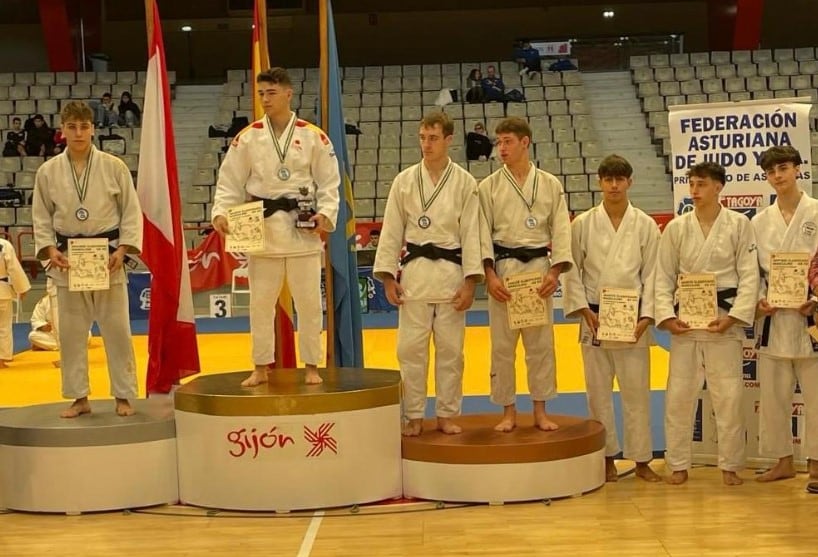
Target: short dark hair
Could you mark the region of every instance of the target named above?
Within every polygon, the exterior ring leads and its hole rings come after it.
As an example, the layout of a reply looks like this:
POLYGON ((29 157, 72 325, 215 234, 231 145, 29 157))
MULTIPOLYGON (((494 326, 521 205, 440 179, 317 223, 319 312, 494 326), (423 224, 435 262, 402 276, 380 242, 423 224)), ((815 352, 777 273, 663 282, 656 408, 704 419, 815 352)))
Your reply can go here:
POLYGON ((12 119, 12 123, 16 122, 21 123, 21 118, 17 117, 15 117, 12 119))
POLYGON ((108 97, 109 98, 113 97, 112 96, 110 92, 105 92, 102 94, 102 98, 108 97))
POLYGON ((35 114, 32 118, 32 120, 41 120, 45 121, 45 119, 43 115, 41 114, 35 114))
POLYGON ((286 87, 292 88, 292 82, 287 70, 281 67, 272 67, 259 73, 256 78, 256 83, 260 83, 265 82, 280 85, 286 87))
POLYGON ((624 157, 614 154, 607 156, 600 162, 598 169, 598 176, 601 178, 618 178, 620 177, 631 178, 633 171, 631 164, 624 157))
POLYGON ((527 136, 531 141, 532 137, 532 131, 530 126, 525 119, 518 117, 509 117, 502 120, 495 128, 495 134, 510 133, 516 135, 520 139, 527 136))
POLYGON ((381 230, 377 228, 375 228, 369 231, 370 238, 373 236, 377 236, 379 237, 381 233, 381 230))
POLYGON ((687 177, 710 178, 721 183, 722 185, 726 184, 726 172, 723 166, 722 166, 717 163, 716 162, 705 162, 699 163, 689 168, 687 173, 687 177))
POLYGON ((766 171, 774 167, 779 164, 790 162, 796 166, 800 165, 803 161, 799 151, 791 146, 774 146, 761 153, 759 160, 759 166, 766 171))
POLYGON ((422 119, 420 123, 420 128, 432 128, 436 125, 440 126, 443 133, 444 137, 452 136, 454 133, 454 123, 450 116, 444 112, 440 111, 433 111, 426 114, 422 119))

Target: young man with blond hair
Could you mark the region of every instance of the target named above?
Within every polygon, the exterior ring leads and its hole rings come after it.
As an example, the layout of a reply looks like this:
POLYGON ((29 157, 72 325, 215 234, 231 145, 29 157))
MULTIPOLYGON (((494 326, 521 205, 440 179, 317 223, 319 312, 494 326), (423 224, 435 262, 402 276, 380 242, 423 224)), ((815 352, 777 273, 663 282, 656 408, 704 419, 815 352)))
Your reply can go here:
POLYGON ((572 253, 575 265, 565 276, 563 307, 566 317, 581 316, 580 340, 590 416, 604 424, 606 431, 606 480, 612 482, 618 479, 614 458, 620 452, 613 407, 613 380, 617 378, 623 407, 624 443, 623 457, 636 463, 636 476, 648 481, 662 480, 649 466, 652 456, 650 421, 650 326, 653 322, 653 293, 655 260, 660 234, 656 221, 629 202, 628 192, 633 182, 633 168, 627 160, 617 155, 609 155, 603 159, 598 168, 598 181, 603 200, 600 204, 576 217, 572 223, 572 253), (633 332, 634 342, 597 340, 601 295, 604 288, 619 288, 634 291, 639 297, 636 326, 633 332))
POLYGON ((321 275, 323 245, 319 233, 334 231, 338 210, 340 177, 338 163, 330 140, 321 129, 297 117, 290 107, 293 91, 289 75, 284 68, 274 68, 260 72, 256 79, 259 96, 266 115, 248 126, 235 137, 219 171, 212 212, 212 224, 220 235, 230 234, 226 217, 228 209, 252 200, 262 201, 264 206, 265 245, 263 251, 248 256, 248 273, 250 289, 250 323, 254 369, 250 376, 242 382, 242 386, 253 387, 268 381, 267 375, 275 360, 275 324, 276 304, 285 279, 291 292, 298 318, 300 358, 306 363, 305 380, 309 385, 323 382, 316 368, 321 358, 321 332, 322 326, 321 275), (308 219, 315 227, 296 227, 299 199, 313 198, 316 212, 308 219))
POLYGON ((475 179, 465 170, 450 160, 448 150, 453 138, 454 124, 444 112, 432 112, 421 119, 419 133, 422 161, 399 173, 390 189, 372 274, 383 282, 386 296, 390 303, 399 307, 397 354, 403 378, 405 424, 402 433, 407 436, 420 436, 426 401, 430 338, 434 337, 437 429, 448 434, 461 433, 461 427, 452 419, 460 414, 464 360, 465 312, 472 304, 476 284, 483 280, 478 223, 479 206, 475 179), (399 275, 399 258, 404 241, 408 252, 400 261, 402 268, 399 275))
POLYGON ((65 418, 74 418, 90 412, 87 346, 88 331, 94 320, 98 323, 105 347, 112 394, 116 400, 116 414, 130 416, 134 411, 129 401, 137 396, 135 360, 130 327, 126 278, 123 265, 127 256, 141 252, 143 217, 130 173, 124 162, 117 157, 96 149, 94 142, 93 110, 82 101, 72 101, 62 106, 61 125, 67 144, 65 151, 45 162, 37 171, 33 196, 32 215, 37 258, 48 263, 48 275, 57 287, 59 322, 70 325, 59 328, 63 397, 74 399, 73 404, 60 415, 65 418), (108 263, 110 286, 107 290, 69 291, 68 276, 72 263, 65 255, 70 238, 106 238, 109 242, 110 255, 108 263))
POLYGON ((537 168, 528 158, 532 135, 530 125, 521 118, 511 117, 502 121, 495 129, 497 153, 505 165, 482 181, 479 186, 481 213, 481 249, 489 298, 489 312, 491 343, 491 400, 504 408, 503 418, 494 428, 499 431, 510 432, 516 427, 516 392, 515 369, 516 347, 521 336, 525 350, 529 389, 533 403, 535 426, 546 431, 558 429, 558 425, 547 416, 545 402, 556 396, 553 318, 545 325, 511 329, 508 322, 506 303, 512 298, 503 280, 518 273, 542 272, 542 281, 536 293, 545 300, 548 314, 552 313, 552 296, 557 289, 559 275, 572 267, 570 222, 562 185, 556 177, 537 168))

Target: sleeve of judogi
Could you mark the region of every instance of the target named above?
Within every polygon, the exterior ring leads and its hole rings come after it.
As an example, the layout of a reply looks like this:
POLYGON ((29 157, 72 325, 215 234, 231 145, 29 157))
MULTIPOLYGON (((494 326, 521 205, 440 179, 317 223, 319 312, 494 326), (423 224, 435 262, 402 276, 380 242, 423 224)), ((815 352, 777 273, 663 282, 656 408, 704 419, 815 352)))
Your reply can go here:
POLYGON ((584 268, 583 234, 582 225, 584 218, 581 216, 575 219, 571 224, 571 238, 572 258, 574 263, 568 271, 563 273, 561 279, 563 286, 563 310, 565 315, 571 317, 581 310, 589 307, 585 293, 585 290, 580 273, 584 268))
POLYGON ((127 247, 127 252, 131 254, 139 254, 142 250, 143 228, 143 216, 134 184, 130 172, 124 162, 115 158, 116 170, 116 179, 120 189, 119 198, 120 221, 119 228, 120 232, 119 245, 127 247))
POLYGON ((668 319, 675 318, 674 299, 679 268, 679 251, 680 247, 679 236, 682 231, 676 225, 681 221, 673 220, 666 227, 659 240, 655 267, 654 290, 654 320, 657 325, 668 319))
POLYGON ((571 253, 571 230, 569 214, 567 208, 565 197, 561 183, 555 177, 554 181, 556 190, 554 193, 555 198, 552 204, 551 223, 552 223, 551 238, 551 266, 563 264, 562 272, 567 271, 574 264, 571 253))
POLYGON ((380 240, 376 251, 376 255, 373 267, 373 276, 382 282, 387 275, 397 279, 399 258, 404 239, 406 225, 405 210, 403 206, 403 197, 401 189, 401 178, 405 173, 401 173, 395 179, 390 189, 382 224, 380 240))
POLYGON ((735 298, 729 315, 747 326, 753 325, 758 299, 760 273, 758 263, 757 249, 753 227, 748 219, 742 216, 739 220, 739 229, 738 242, 736 248, 736 269, 738 276, 737 294, 735 298))
POLYGON ((227 210, 245 202, 246 198, 245 185, 250 175, 252 162, 251 155, 252 146, 244 134, 251 130, 246 129, 239 133, 234 139, 219 169, 217 182, 211 214, 211 222, 218 216, 227 216, 227 210))
POLYGON ((14 291, 18 296, 27 292, 31 289, 31 284, 16 255, 16 251, 11 243, 7 241, 3 241, 3 256, 5 263, 8 280, 14 291))
POLYGON ((640 271, 642 288, 641 306, 639 318, 654 319, 656 261, 661 235, 657 226, 651 217, 650 222, 646 222, 646 231, 647 239, 642 250, 642 265, 640 271))
POLYGON ((346 183, 342 185, 339 170, 339 163, 332 144, 328 137, 321 131, 315 130, 319 137, 314 143, 311 164, 311 171, 316 187, 316 200, 317 212, 327 217, 331 225, 330 233, 335 230, 339 207, 339 187, 346 187, 346 183))
POLYGON ((38 169, 35 178, 34 190, 32 202, 32 218, 35 246, 35 253, 38 260, 49 260, 47 251, 49 247, 57 245, 53 221, 53 216, 55 209, 55 205, 49 194, 47 168, 54 165, 48 165, 38 169))
POLYGON ((481 254, 480 225, 480 205, 478 195, 477 184, 473 177, 464 171, 464 179, 467 183, 464 189, 459 231, 462 254, 462 267, 463 277, 472 277, 478 282, 483 282, 485 276, 481 254))
POLYGON ((494 262, 494 256, 492 232, 493 228, 493 204, 491 194, 491 187, 490 178, 486 178, 479 184, 478 189, 480 229, 481 260, 494 262))
MULTIPOLYGON (((763 267, 761 259, 762 255, 761 249, 756 249, 756 257, 759 273, 758 301, 766 298, 768 286, 767 281, 764 275, 763 267)), ((755 237, 758 238, 763 232, 763 223, 758 214, 751 219, 751 224, 755 237)), ((818 260, 814 255, 810 265, 808 277, 808 283, 811 285, 818 275, 818 260), (815 276, 812 275, 814 271, 815 276)))
POLYGON ((35 331, 49 324, 50 303, 48 293, 38 301, 33 310, 30 321, 32 330, 35 331))

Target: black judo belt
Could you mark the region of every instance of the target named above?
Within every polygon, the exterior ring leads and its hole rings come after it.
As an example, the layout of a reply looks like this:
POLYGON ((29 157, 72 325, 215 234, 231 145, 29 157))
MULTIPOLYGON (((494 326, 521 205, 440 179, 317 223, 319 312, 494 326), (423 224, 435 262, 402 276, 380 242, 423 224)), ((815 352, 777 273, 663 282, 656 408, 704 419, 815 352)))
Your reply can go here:
MULTIPOLYGON (((109 253, 113 253, 117 248, 111 245, 110 242, 118 240, 120 236, 120 230, 117 228, 94 235, 78 235, 66 236, 56 231, 57 249, 64 253, 68 248, 68 240, 73 239, 105 238, 109 243, 108 247, 109 253)), ((132 269, 137 266, 137 262, 127 255, 125 255, 123 263, 132 269)), ((46 268, 47 271, 50 267, 50 263, 46 268)))
POLYGON ((407 243, 407 253, 401 260, 401 265, 405 267, 412 260, 422 257, 433 260, 443 259, 449 261, 458 265, 462 265, 462 252, 461 248, 454 248, 450 249, 438 247, 433 244, 426 244, 420 245, 407 243))
MULTIPOLYGON (((762 324, 762 330, 757 343, 757 347, 767 347, 769 342, 772 317, 770 314, 764 317, 762 324)), ((805 317, 807 328, 812 327, 816 325, 814 314, 811 314, 805 317)), ((813 352, 818 352, 818 341, 810 336, 811 343, 813 352)))
POLYGON ((495 262, 505 259, 513 258, 526 263, 536 258, 549 256, 551 252, 550 248, 546 246, 540 247, 524 247, 510 248, 497 244, 493 244, 495 262))
POLYGON ((275 199, 261 198, 253 196, 252 199, 255 201, 263 201, 263 214, 264 218, 268 218, 276 212, 281 211, 289 212, 298 208, 298 200, 291 198, 279 198, 275 199))

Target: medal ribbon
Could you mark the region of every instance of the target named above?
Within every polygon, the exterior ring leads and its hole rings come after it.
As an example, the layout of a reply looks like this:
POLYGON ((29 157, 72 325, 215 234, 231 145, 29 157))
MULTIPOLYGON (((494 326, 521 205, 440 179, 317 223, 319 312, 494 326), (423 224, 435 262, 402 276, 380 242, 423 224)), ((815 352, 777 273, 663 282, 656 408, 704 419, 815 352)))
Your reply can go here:
POLYGON ((514 189, 523 201, 530 213, 531 211, 537 196, 538 188, 538 176, 535 169, 531 200, 530 202, 526 199, 521 187, 517 183, 515 179, 507 167, 504 166, 502 171, 504 175, 512 185, 514 189))
POLYGON ((74 185, 76 191, 79 199, 80 205, 83 205, 87 194, 87 189, 90 176, 90 171, 93 152, 92 148, 88 156, 86 166, 80 178, 77 174, 74 166, 67 154, 66 155, 68 158, 74 185))
POLYGON ((283 151, 278 139, 275 137, 272 124, 268 116, 265 116, 267 120, 268 129, 273 142, 274 147, 280 162, 283 165, 293 137, 295 128, 295 115, 293 114, 288 124, 288 128, 284 131, 286 136, 283 151))
POLYGON ((419 196, 424 215, 428 209, 440 194, 445 184, 452 173, 453 169, 453 164, 450 160, 431 197, 427 201, 425 197, 423 183, 423 165, 422 163, 418 166, 419 196))

